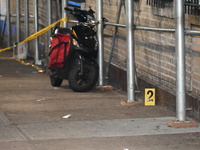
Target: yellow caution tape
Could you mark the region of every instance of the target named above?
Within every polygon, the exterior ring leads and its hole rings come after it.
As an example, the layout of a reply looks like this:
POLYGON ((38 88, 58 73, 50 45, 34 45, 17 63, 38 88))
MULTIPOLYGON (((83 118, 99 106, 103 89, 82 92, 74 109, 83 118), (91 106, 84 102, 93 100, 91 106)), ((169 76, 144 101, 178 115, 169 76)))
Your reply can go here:
POLYGON ((10 49, 16 47, 16 45, 2 49, 0 49, 0 52, 2 52, 10 49))
POLYGON ((25 62, 21 59, 17 59, 17 61, 24 65, 32 66, 33 67, 37 69, 39 73, 44 73, 45 71, 45 70, 37 66, 32 63, 27 63, 25 62))
MULTIPOLYGON (((68 21, 68 18, 66 17, 64 18, 63 18, 48 26, 33 34, 21 42, 13 46, 2 49, 0 49, 0 53, 1 52, 11 49, 15 47, 17 47, 18 44, 21 44, 29 41, 43 34, 55 26, 55 25, 64 21, 68 21)), ((22 59, 18 59, 16 60, 22 64, 31 66, 37 69, 39 71, 37 72, 44 73, 45 71, 45 70, 37 66, 32 63, 25 63, 22 59)), ((6 58, 1 57, 1 59, 15 59, 12 57, 4 57, 6 58)))
POLYGON ((0 57, 0 59, 9 60, 10 59, 14 59, 14 57, 0 57))
POLYGON ((10 49, 15 47, 19 44, 21 44, 29 41, 43 34, 52 28, 57 24, 64 21, 68 21, 68 17, 64 17, 66 18, 63 18, 48 26, 33 34, 21 42, 13 46, 2 49, 0 49, 0 52, 2 52, 10 49))

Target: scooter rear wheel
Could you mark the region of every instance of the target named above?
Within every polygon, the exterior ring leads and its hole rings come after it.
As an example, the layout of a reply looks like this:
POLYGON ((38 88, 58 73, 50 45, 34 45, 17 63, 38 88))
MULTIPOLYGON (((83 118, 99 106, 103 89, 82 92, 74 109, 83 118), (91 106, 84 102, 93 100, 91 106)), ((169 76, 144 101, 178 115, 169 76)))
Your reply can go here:
POLYGON ((61 85, 63 81, 64 80, 59 78, 55 75, 51 75, 50 77, 51 85, 57 87, 61 86, 61 85))
POLYGON ((68 79, 70 88, 76 92, 85 92, 90 90, 94 87, 97 82, 98 78, 98 67, 94 65, 85 63, 84 66, 83 74, 81 76, 80 71, 80 66, 76 64, 77 65, 74 65, 72 69, 69 73, 69 75, 68 79))

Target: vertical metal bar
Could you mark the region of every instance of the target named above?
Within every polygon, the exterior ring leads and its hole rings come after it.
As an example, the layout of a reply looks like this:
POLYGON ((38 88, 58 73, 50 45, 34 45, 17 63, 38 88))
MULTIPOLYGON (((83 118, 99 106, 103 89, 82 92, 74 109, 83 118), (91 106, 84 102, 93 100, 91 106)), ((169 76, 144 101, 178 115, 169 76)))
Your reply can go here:
MULTIPOLYGON (((25 37, 26 39, 29 35, 29 1, 28 0, 24 0, 24 7, 25 15, 24 19, 25 31, 25 37)), ((27 47, 27 53, 29 49, 29 43, 28 41, 27 45, 26 49, 27 47)))
POLYGON ((187 9, 187 5, 184 6, 185 9, 185 13, 188 13, 187 9))
POLYGON ((99 22, 97 26, 97 36, 98 42, 99 54, 98 58, 99 66, 99 86, 103 86, 104 83, 103 78, 103 67, 104 55, 103 46, 104 48, 103 37, 103 25, 102 21, 103 13, 103 4, 102 0, 98 0, 96 1, 97 13, 97 21, 99 22))
MULTIPOLYGON (((48 20, 48 24, 49 26, 52 22, 52 1, 48 0, 47 1, 47 10, 48 20)), ((51 35, 51 30, 49 30, 47 35, 48 43, 49 44, 50 44, 50 40, 49 39, 51 35)))
MULTIPOLYGON (((198 0, 198 11, 200 8, 200 0, 198 0)), ((198 13, 199 14, 200 14, 199 10, 198 13)))
POLYGON ((176 29, 175 33, 176 39, 176 56, 177 62, 176 75, 176 116, 178 121, 185 121, 186 117, 186 105, 185 107, 186 99, 185 86, 186 82, 185 75, 185 36, 184 29, 185 25, 184 12, 184 1, 182 0, 177 0, 175 1, 176 19, 176 29))
MULTIPOLYGON (((67 11, 64 10, 65 7, 67 7, 68 2, 67 4, 68 0, 62 0, 62 18, 67 17, 67 11)), ((67 21, 64 21, 63 23, 63 27, 67 27, 67 21)))
MULTIPOLYGON (((108 61, 108 64, 106 70, 106 79, 108 79, 109 70, 113 54, 115 43, 117 32, 118 28, 116 25, 113 35, 112 39, 113 38, 111 45, 110 53, 108 61)), ((120 2, 117 14, 117 18, 116 22, 118 25, 120 18, 121 11, 123 4, 124 6, 124 0, 120 0, 120 2)))
MULTIPOLYGON (((193 16, 194 12, 194 7, 195 6, 191 5, 191 9, 192 13, 191 13, 193 16)), ((192 0, 191 3, 194 4, 194 0, 192 0)))
POLYGON ((127 51, 127 94, 128 98, 127 102, 130 103, 136 102, 135 101, 135 83, 134 79, 135 75, 135 71, 134 66, 135 68, 134 59, 134 35, 133 24, 134 20, 133 17, 134 12, 133 7, 133 1, 131 0, 126 0, 126 24, 127 28, 126 29, 127 37, 126 35, 127 51))
MULTIPOLYGON (((35 32, 39 31, 38 30, 38 0, 34 0, 34 24, 35 32)), ((40 65, 41 65, 41 61, 39 61, 39 40, 37 36, 35 39, 35 64, 40 65)))
POLYGON ((7 15, 6 13, 7 19, 6 18, 7 29, 7 46, 10 47, 11 45, 11 33, 10 20, 10 0, 7 0, 6 3, 7 15))
POLYGON ((20 41, 20 0, 16 0, 16 42, 19 43, 20 41))
POLYGON ((58 0, 55 2, 56 4, 55 3, 56 7, 56 20, 59 20, 61 17, 61 12, 62 14, 61 9, 61 5, 62 5, 60 1, 61 0, 58 0))

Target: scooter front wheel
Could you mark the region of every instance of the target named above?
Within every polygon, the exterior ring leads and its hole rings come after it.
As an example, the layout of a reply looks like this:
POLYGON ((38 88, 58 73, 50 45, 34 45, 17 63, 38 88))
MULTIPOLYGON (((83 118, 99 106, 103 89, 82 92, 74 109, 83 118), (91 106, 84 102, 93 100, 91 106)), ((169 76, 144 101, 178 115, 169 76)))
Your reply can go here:
POLYGON ((85 63, 84 66, 83 73, 81 74, 80 66, 76 64, 77 65, 74 65, 72 69, 69 73, 69 75, 68 79, 70 88, 76 92, 85 92, 90 90, 94 87, 97 82, 98 78, 98 67, 94 65, 85 63))

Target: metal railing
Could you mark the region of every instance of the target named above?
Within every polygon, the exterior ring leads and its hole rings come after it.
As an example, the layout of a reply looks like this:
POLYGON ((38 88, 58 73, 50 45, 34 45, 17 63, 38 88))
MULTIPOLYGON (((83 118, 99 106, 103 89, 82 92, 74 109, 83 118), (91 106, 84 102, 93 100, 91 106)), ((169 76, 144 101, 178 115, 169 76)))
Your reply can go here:
POLYGON ((200 15, 200 0, 185 0, 185 12, 186 14, 195 15, 200 15))
POLYGON ((147 0, 146 3, 147 1, 147 5, 149 5, 160 8, 164 8, 167 6, 165 5, 171 3, 175 0, 147 0))
MULTIPOLYGON (((185 6, 185 12, 186 14, 195 15, 200 15, 200 0, 185 0, 184 4, 185 6)), ((174 6, 168 4, 171 4, 175 1, 173 0, 146 0, 146 4, 151 6, 153 7, 162 8, 166 8, 164 7, 169 6, 173 7, 174 6)))

